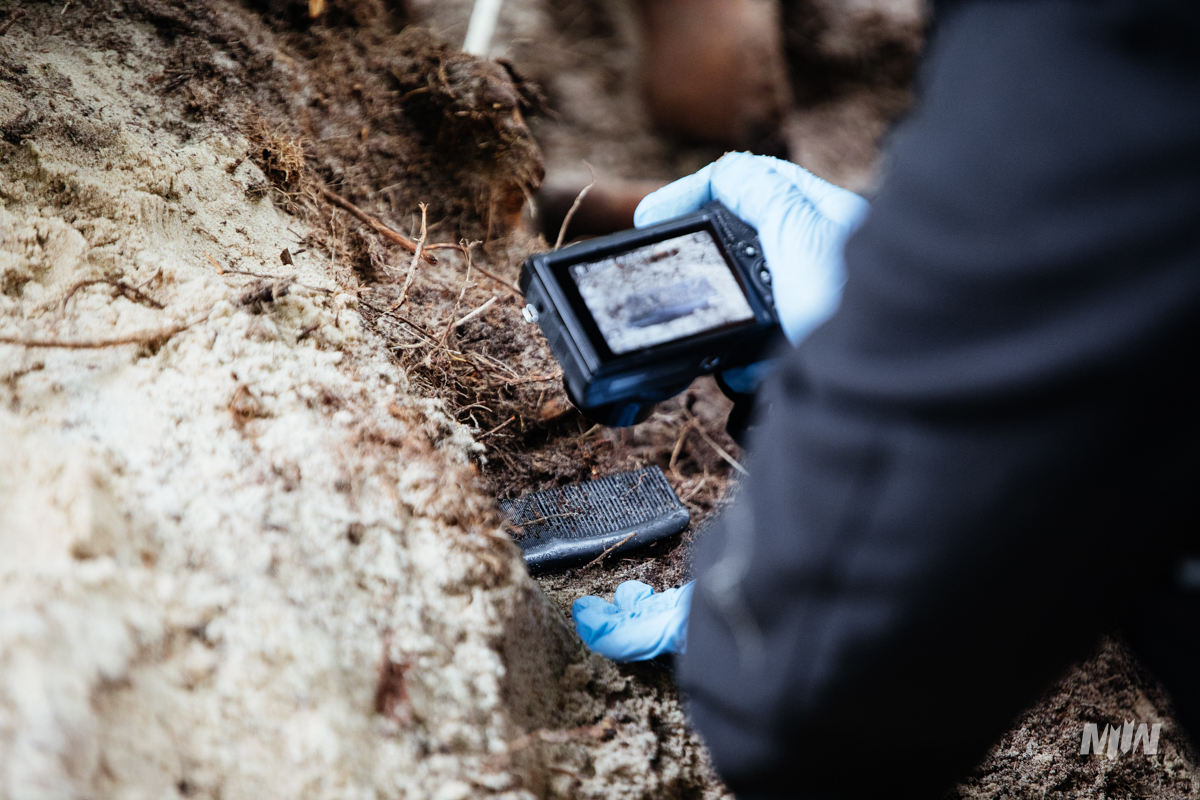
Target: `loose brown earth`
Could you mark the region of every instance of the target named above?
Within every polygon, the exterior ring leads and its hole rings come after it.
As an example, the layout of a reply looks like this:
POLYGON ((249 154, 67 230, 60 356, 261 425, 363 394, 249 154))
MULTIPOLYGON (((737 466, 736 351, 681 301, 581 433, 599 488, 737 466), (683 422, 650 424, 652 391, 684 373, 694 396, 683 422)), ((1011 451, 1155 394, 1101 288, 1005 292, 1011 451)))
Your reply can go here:
MULTIPOLYGON (((185 143, 220 132, 245 135, 264 182, 246 187, 310 225, 291 250, 323 253, 339 290, 355 295, 366 324, 383 340, 417 396, 435 399, 482 444, 474 465, 492 496, 506 497, 647 465, 660 465, 694 516, 685 534, 642 553, 540 579, 541 588, 563 614, 580 594, 609 595, 621 581, 637 578, 661 590, 686 581, 689 546, 727 494, 732 468, 717 446, 737 460, 742 453, 722 429, 729 405, 711 380, 702 380, 630 431, 599 430, 570 407, 543 339, 520 315, 521 297, 512 287, 524 256, 548 245, 520 209, 544 181, 579 182, 583 157, 609 178, 670 180, 719 156, 719 149, 656 135, 638 101, 637 15, 619 0, 513 2, 499 32, 511 40, 511 63, 483 62, 457 53, 467 3, 331 0, 319 21, 309 20, 306 5, 286 0, 188 3, 171 0, 102 1, 89 5, 0 4, 0 26, 25 9, 15 24, 125 59, 134 44, 124 25, 149 25, 166 55, 160 70, 146 76, 166 112, 143 122, 185 143), (395 245, 321 194, 329 190, 427 247, 435 264, 395 245), (489 309, 459 327, 453 323, 495 298, 489 309), (537 30, 523 39, 510 29, 524 21, 537 30)), ((950 798, 1200 797, 1194 757, 1171 720, 1167 695, 1116 640, 1107 640, 1023 715, 950 798), (1082 723, 1130 720, 1165 722, 1158 756, 1108 758, 1077 755, 1082 723)), ((920 14, 908 3, 863 3, 848 11, 814 1, 789 13, 787 44, 799 107, 788 123, 793 157, 820 174, 858 190, 870 188, 877 138, 907 104, 912 60, 919 49, 920 14)), ((715 797, 724 792, 695 736, 685 728, 669 674, 654 665, 626 665, 598 673, 574 661, 552 679, 562 686, 559 709, 528 708, 528 729, 555 722, 568 733, 542 734, 511 749, 518 761, 539 747, 557 751, 540 757, 553 766, 527 787, 540 796, 602 796, 600 753, 572 743, 613 738, 607 728, 638 718, 648 759, 668 763, 656 780, 623 785, 626 796, 715 797)), ((19 115, 0 118, 0 136, 14 147, 61 135, 103 152, 103 126, 50 129, 36 103, 19 115)), ((54 75, 32 73, 0 48, 0 85, 53 103, 54 75)), ((378 713, 391 714, 404 703, 403 669, 385 660, 376 697, 378 713)), ((290 289, 269 281, 247 287, 246 303, 265 311, 290 289)), ((226 268, 277 274, 274 268, 214 253, 226 268)), ((397 420, 426 425, 416 412, 396 407, 397 420)), ((243 396, 247 420, 258 412, 243 396)))

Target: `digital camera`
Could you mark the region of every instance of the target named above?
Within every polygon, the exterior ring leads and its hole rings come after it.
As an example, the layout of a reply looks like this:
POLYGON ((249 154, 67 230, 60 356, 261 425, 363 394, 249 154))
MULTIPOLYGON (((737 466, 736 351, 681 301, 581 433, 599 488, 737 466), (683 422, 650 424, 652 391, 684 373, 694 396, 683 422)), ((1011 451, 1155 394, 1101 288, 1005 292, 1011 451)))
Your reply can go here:
POLYGON ((698 376, 758 362, 783 340, 771 289, 771 280, 756 232, 717 201, 696 212, 652 226, 588 240, 556 251, 535 254, 526 260, 519 281, 526 300, 525 319, 540 325, 562 370, 567 394, 581 412, 598 423, 618 427, 631 425, 646 418, 656 403, 682 391, 698 376))

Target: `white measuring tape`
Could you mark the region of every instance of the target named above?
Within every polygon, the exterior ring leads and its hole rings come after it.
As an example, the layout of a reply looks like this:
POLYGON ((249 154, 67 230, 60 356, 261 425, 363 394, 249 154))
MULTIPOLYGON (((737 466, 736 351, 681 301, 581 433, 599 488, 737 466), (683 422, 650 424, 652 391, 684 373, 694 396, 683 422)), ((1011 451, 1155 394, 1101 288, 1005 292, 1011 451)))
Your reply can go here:
POLYGON ((464 52, 481 57, 486 57, 494 34, 503 0, 475 0, 466 35, 462 48, 464 52))

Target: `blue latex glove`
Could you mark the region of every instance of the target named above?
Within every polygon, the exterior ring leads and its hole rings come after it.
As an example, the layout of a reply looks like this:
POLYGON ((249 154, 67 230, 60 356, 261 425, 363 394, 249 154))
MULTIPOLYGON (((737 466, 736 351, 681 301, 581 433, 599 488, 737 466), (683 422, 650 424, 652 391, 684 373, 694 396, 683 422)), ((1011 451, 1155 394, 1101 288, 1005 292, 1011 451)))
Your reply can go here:
MULTIPOLYGON (((795 346, 837 309, 844 280, 843 248, 848 236, 862 224, 870 204, 858 195, 817 178, 800 166, 776 158, 731 152, 715 162, 644 197, 634 213, 635 226, 643 227, 698 210, 713 200, 721 201, 737 216, 756 229, 771 278, 776 307, 784 333, 795 346)), ((723 377, 734 390, 752 394, 765 371, 758 365, 725 371, 723 377)))
POLYGON ((578 634, 589 649, 618 662, 647 660, 664 653, 683 653, 686 649, 687 626, 694 581, 656 594, 650 586, 639 581, 626 581, 616 589, 613 604, 594 596, 585 596, 573 602, 572 613, 578 634))

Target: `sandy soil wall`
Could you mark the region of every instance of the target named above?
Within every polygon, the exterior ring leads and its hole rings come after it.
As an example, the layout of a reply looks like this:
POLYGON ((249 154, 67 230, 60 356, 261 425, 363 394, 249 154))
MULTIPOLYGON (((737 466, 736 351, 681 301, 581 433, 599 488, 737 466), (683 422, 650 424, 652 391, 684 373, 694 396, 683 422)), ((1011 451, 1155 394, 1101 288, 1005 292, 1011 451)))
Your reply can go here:
POLYGON ((526 574, 470 461, 483 447, 435 401, 418 399, 383 341, 362 320, 354 276, 339 252, 303 247, 318 221, 282 212, 247 138, 235 124, 180 125, 177 99, 162 91, 178 42, 152 21, 123 19, 117 6, 89 21, 85 10, 31 4, 0 41, 0 592, 0 796, 8 798, 163 797, 298 797, 651 796, 670 784, 703 782, 707 767, 694 741, 664 754, 654 726, 684 728, 679 706, 647 714, 644 690, 586 653, 526 574), (96 39, 106 25, 119 37, 120 47, 96 39), (84 47, 74 26, 97 23, 84 47))

